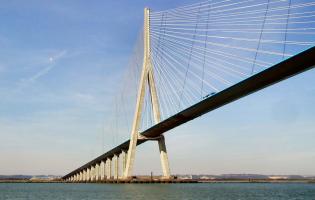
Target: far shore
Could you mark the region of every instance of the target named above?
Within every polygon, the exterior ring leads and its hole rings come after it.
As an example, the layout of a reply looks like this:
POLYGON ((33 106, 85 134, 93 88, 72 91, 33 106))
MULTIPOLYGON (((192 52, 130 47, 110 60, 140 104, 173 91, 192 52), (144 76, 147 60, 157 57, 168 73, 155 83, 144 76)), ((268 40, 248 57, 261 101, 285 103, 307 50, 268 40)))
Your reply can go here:
POLYGON ((181 179, 165 180, 153 179, 155 180, 145 179, 134 179, 130 181, 119 180, 109 180, 103 181, 83 182, 85 181, 77 182, 68 182, 60 179, 52 180, 36 179, 32 180, 28 179, 16 179, 8 180, 2 179, 4 180, 0 180, 0 183, 97 183, 101 184, 102 183, 315 183, 315 180, 305 179, 181 179))

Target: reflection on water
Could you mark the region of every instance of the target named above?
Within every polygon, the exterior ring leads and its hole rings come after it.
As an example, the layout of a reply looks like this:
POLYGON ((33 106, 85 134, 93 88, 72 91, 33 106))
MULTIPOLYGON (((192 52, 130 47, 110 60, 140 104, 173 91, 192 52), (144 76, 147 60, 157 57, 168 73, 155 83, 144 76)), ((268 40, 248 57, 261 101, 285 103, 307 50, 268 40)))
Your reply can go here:
POLYGON ((0 200, 8 199, 13 200, 29 199, 30 200, 38 199, 53 200, 60 199, 71 200, 69 199, 80 200, 86 199, 101 200, 111 199, 120 200, 130 199, 145 200, 172 199, 177 200, 186 199, 197 200, 195 199, 224 200, 234 199, 245 200, 263 199, 274 200, 294 200, 298 199, 315 200, 315 184, 289 183, 216 183, 192 184, 70 184, 30 183, 0 183, 0 200))

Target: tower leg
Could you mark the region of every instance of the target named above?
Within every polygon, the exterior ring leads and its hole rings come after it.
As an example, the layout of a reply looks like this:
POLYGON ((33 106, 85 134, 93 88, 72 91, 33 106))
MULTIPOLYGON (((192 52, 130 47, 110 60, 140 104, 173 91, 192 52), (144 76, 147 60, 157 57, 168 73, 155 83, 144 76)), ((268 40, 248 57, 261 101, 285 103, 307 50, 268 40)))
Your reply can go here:
POLYGON ((159 149, 160 153, 161 164, 163 173, 163 177, 166 178, 170 178, 170 171, 168 158, 167 153, 165 142, 165 140, 164 136, 160 136, 162 137, 158 140, 159 149))
POLYGON ((132 134, 130 141, 129 147, 127 155, 126 169, 125 167, 123 178, 127 179, 127 178, 131 177, 132 170, 133 168, 133 164, 135 159, 135 155, 137 142, 137 134, 132 134))
POLYGON ((148 8, 145 8, 144 13, 144 54, 143 63, 139 86, 138 91, 136 106, 133 124, 132 127, 131 135, 128 152, 127 153, 127 159, 126 166, 124 174, 124 178, 127 178, 131 176, 132 171, 135 158, 136 147, 137 145, 138 133, 141 121, 141 115, 145 92, 145 86, 147 79, 148 70, 148 66, 150 62, 150 36, 149 31, 150 24, 149 20, 150 12, 148 8))

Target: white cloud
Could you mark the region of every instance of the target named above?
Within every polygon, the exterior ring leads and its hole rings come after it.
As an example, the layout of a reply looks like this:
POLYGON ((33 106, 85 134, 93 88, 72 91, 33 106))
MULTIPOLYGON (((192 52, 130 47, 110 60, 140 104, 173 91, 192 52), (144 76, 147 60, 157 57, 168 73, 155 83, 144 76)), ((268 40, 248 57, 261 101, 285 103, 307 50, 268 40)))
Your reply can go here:
POLYGON ((24 86, 25 86, 36 81, 36 80, 45 75, 55 67, 55 63, 62 58, 67 54, 67 51, 65 50, 63 50, 54 55, 49 57, 47 61, 46 66, 32 76, 26 79, 22 79, 21 81, 21 85, 24 86))
POLYGON ((56 66, 54 64, 60 59, 66 55, 67 51, 64 50, 62 51, 57 54, 53 56, 49 57, 49 63, 51 64, 41 70, 35 74, 30 78, 28 80, 32 82, 36 81, 36 80, 42 76, 44 76, 46 74, 56 66))

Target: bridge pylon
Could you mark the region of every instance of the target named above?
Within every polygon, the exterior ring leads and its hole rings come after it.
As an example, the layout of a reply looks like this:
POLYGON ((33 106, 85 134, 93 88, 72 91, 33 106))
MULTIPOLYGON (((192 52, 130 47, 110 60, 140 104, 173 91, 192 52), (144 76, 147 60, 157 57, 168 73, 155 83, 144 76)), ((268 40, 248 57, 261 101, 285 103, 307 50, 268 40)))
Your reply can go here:
POLYGON ((140 80, 137 97, 136 107, 134 117, 133 125, 132 125, 130 141, 127 157, 126 165, 124 171, 123 178, 127 179, 132 176, 132 172, 134 164, 137 142, 139 140, 157 140, 158 142, 159 149, 162 168, 164 178, 170 178, 170 171, 169 164, 165 142, 165 139, 163 135, 158 138, 147 138, 139 134, 139 130, 141 121, 141 117, 143 106, 145 94, 145 89, 148 85, 150 95, 153 113, 154 121, 157 125, 161 120, 160 109, 156 88, 154 77, 154 73, 152 61, 150 53, 150 47, 151 49, 150 40, 150 9, 145 7, 144 12, 144 53, 143 62, 140 80))

